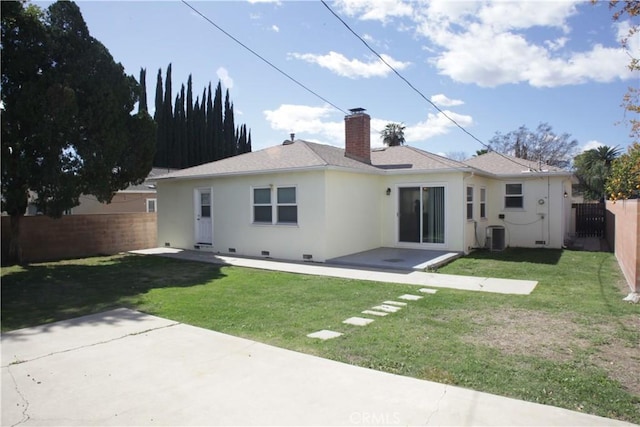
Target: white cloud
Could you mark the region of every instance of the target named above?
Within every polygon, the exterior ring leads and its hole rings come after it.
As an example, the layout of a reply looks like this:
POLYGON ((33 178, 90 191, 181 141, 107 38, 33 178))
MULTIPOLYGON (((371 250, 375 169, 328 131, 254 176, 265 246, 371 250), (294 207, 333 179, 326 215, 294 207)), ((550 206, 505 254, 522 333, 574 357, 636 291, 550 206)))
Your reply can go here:
POLYGON ((461 100, 457 100, 451 99, 446 96, 443 94, 438 94, 431 96, 430 100, 435 104, 438 106, 450 107, 464 104, 465 103, 461 100))
POLYGON ((278 26, 274 24, 274 25, 271 26, 271 30, 275 32, 279 32, 280 30, 278 26))
MULTIPOLYGON (((369 62, 363 62, 357 59, 350 60, 343 55, 337 52, 331 51, 326 55, 290 53, 289 56, 297 59, 301 59, 311 63, 314 63, 339 75, 353 79, 358 78, 382 77, 387 75, 391 72, 390 68, 377 58, 373 59, 369 62)), ((401 70, 407 67, 411 63, 398 61, 385 54, 380 55, 386 62, 397 70, 401 70)))
MULTIPOLYGON (((290 133, 295 133, 298 139, 344 147, 344 122, 341 115, 338 121, 333 119, 338 112, 331 105, 315 106, 283 104, 276 109, 263 111, 264 115, 271 128, 282 132, 282 140, 290 139, 290 133)), ((426 140, 432 137, 448 133, 455 125, 441 113, 433 114, 429 113, 425 120, 413 125, 405 125, 405 140, 410 145, 414 145, 418 142, 426 140)), ((387 124, 394 121, 371 117, 371 148, 384 146, 380 137, 380 131, 384 129, 387 124)), ((463 127, 469 127, 474 123, 471 116, 459 114, 446 110, 444 112, 463 127)))
POLYGON ((219 67, 216 72, 216 73, 222 84, 223 85, 228 89, 229 89, 233 88, 233 83, 234 85, 233 79, 230 77, 227 69, 223 67, 219 67))
POLYGON ((359 15, 359 19, 364 20, 376 20, 385 23, 392 17, 404 17, 413 15, 413 9, 411 4, 398 0, 379 0, 375 1, 367 0, 339 0, 334 3, 336 8, 342 13, 352 16, 359 15))
MULTIPOLYGON (((577 13, 576 2, 570 1, 554 2, 452 2, 433 1, 426 7, 416 10, 418 14, 415 19, 418 34, 426 36, 431 42, 427 50, 437 52, 431 60, 441 74, 463 83, 474 83, 485 88, 506 84, 526 83, 536 87, 550 87, 583 83, 588 81, 605 82, 632 77, 626 66, 629 58, 618 46, 608 47, 596 44, 584 51, 570 51, 565 48, 570 39, 566 36, 535 43, 524 30, 539 27, 560 30, 566 35, 571 32, 567 19, 577 13)), ((624 24, 617 30, 624 34, 624 24)), ((633 44, 640 44, 636 39, 633 44)))
POLYGON ((561 37, 554 40, 545 40, 544 43, 551 51, 556 51, 563 48, 568 40, 569 39, 565 37, 561 37))
POLYGON ((588 141, 582 148, 582 152, 587 151, 593 149, 595 149, 601 146, 606 145, 596 140, 590 140, 592 141, 588 141))
MULTIPOLYGON (((405 130, 405 137, 408 143, 412 144, 418 141, 422 141, 436 136, 448 133, 451 128, 456 127, 451 121, 444 116, 444 114, 440 112, 436 114, 429 113, 425 120, 412 126, 407 126, 405 130)), ((452 119, 456 121, 459 125, 466 128, 473 124, 473 120, 471 116, 459 114, 446 110, 443 112, 452 119)))
POLYGON ((344 126, 343 121, 331 121, 330 117, 334 115, 337 111, 332 107, 328 105, 320 107, 301 105, 284 104, 273 110, 265 110, 264 114, 272 129, 283 131, 283 140, 288 139, 290 133, 295 133, 297 139, 316 140, 325 143, 342 146, 344 145, 344 126))

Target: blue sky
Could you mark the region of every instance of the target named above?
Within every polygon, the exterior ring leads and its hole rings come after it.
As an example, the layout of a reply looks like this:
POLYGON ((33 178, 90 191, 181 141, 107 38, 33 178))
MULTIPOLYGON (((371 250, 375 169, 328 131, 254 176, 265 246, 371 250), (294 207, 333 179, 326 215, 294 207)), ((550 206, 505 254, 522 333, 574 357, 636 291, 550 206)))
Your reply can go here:
MULTIPOLYGON (((524 125, 533 130, 540 122, 548 122, 557 133, 570 133, 582 147, 605 145, 626 147, 630 143, 628 127, 615 124, 624 118, 620 103, 629 86, 639 87, 640 75, 628 72, 629 55, 620 48, 619 37, 628 28, 629 22, 614 23, 606 2, 540 1, 434 1, 422 2, 345 0, 328 2, 329 6, 412 84, 462 126, 485 143, 498 131, 505 133, 524 125)), ((141 66, 147 69, 148 106, 153 110, 157 72, 171 63, 174 94, 192 73, 195 96, 211 81, 215 87, 219 79, 229 91, 236 110, 236 123, 246 123, 252 133, 253 151, 280 143, 294 131, 297 138, 340 146, 344 146, 343 113, 306 91, 251 54, 180 2, 170 1, 77 2, 92 35, 102 42, 128 73, 138 77, 141 66)), ((483 146, 454 126, 377 59, 320 1, 189 1, 192 6, 256 52, 342 110, 364 107, 372 118, 372 146, 382 145, 378 133, 389 122, 403 122, 407 144, 436 153, 474 153, 483 146)), ((632 56, 639 57, 640 37, 631 42, 632 56)))

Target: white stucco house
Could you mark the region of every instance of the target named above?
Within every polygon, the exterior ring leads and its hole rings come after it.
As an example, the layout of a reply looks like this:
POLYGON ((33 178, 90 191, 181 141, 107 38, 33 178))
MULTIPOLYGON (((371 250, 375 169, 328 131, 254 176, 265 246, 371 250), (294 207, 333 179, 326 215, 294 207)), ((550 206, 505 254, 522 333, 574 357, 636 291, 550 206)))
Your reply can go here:
POLYGON ((408 146, 396 146, 370 150, 370 117, 359 108, 345 118, 345 149, 301 140, 286 141, 281 145, 170 173, 156 179, 157 196, 162 208, 158 213, 158 242, 160 246, 213 251, 217 253, 282 259, 323 261, 336 257, 381 247, 435 249, 465 253, 490 244, 497 250, 507 246, 561 248, 568 233, 571 204, 571 172, 491 152, 464 162, 459 162, 408 146))

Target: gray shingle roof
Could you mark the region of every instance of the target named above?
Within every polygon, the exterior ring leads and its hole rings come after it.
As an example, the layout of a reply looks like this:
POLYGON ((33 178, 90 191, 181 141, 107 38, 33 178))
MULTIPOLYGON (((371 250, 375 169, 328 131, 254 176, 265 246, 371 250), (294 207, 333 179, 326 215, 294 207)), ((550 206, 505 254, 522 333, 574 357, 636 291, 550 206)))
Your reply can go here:
POLYGON ((268 172, 273 172, 281 170, 299 170, 328 167, 335 167, 375 173, 379 173, 385 170, 443 170, 456 169, 469 170, 469 166, 462 163, 414 148, 406 146, 389 147, 373 150, 371 154, 372 164, 368 164, 346 157, 344 149, 337 147, 300 140, 272 147, 169 173, 158 178, 193 178, 217 175, 229 175, 268 172))
POLYGON ((464 164, 496 175, 514 175, 533 171, 555 173, 565 173, 570 176, 571 173, 560 168, 544 164, 540 165, 538 162, 526 160, 494 152, 490 152, 464 161, 464 164))
POLYGON ((371 154, 372 164, 380 169, 389 170, 399 170, 403 169, 416 170, 447 170, 451 169, 466 170, 470 170, 469 166, 457 161, 415 148, 403 145, 403 146, 386 147, 373 150, 371 154))

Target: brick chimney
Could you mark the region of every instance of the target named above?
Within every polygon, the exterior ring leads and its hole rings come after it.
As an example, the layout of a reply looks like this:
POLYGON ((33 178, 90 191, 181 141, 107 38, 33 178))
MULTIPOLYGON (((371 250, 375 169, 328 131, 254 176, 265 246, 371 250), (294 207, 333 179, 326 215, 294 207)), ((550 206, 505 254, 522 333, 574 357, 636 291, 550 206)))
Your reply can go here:
POLYGON ((362 162, 370 164, 371 160, 370 129, 370 116, 365 113, 365 109, 359 108, 349 109, 352 114, 345 116, 345 156, 362 162))

